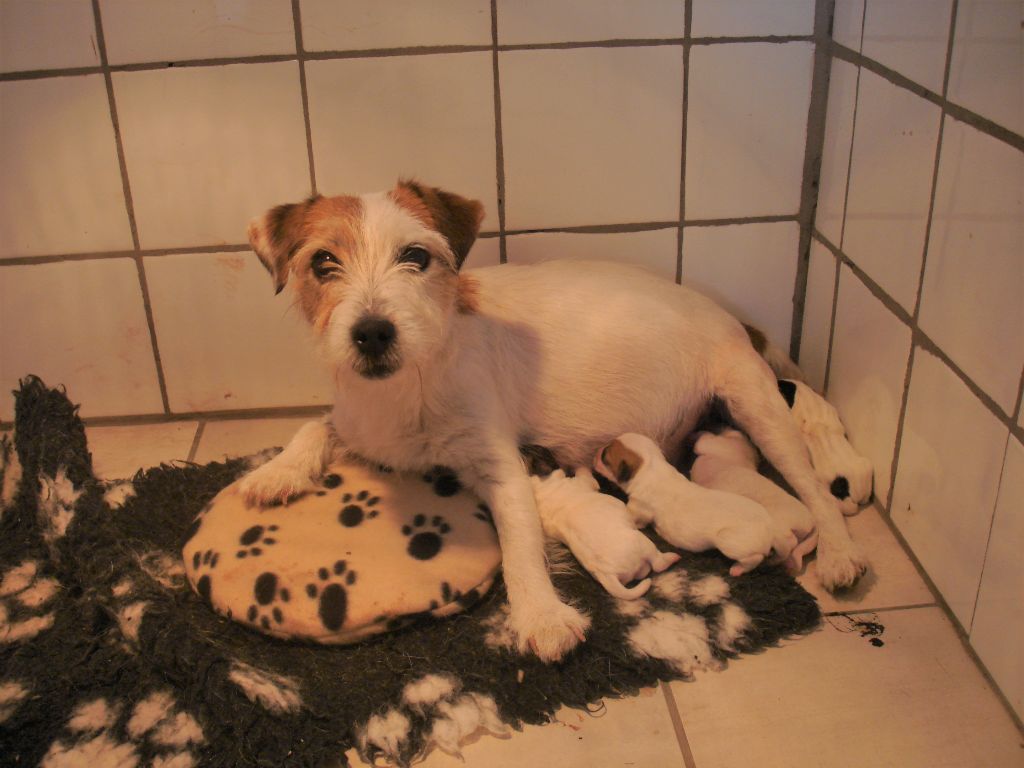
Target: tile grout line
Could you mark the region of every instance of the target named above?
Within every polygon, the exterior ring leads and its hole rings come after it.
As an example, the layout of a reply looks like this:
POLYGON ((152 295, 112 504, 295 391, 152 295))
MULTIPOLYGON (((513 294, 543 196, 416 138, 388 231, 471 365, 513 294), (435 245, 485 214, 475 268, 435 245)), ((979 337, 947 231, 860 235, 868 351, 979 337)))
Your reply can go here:
POLYGON ((318 192, 316 179, 309 107, 308 91, 305 62, 306 58, 303 39, 301 17, 300 0, 292 0, 292 14, 296 51, 299 73, 300 92, 305 132, 311 195, 316 195, 318 192))
MULTIPOLYGON (((851 121, 850 143, 847 160, 847 171, 844 184, 844 193, 840 226, 839 249, 844 244, 846 220, 852 171, 852 162, 859 102, 859 92, 861 69, 858 65, 856 71, 854 94, 854 106, 851 121)), ((834 255, 835 270, 828 342, 822 388, 822 394, 827 395, 830 378, 840 282, 841 266, 840 260, 834 255)), ((862 50, 867 7, 865 0, 862 9, 858 49, 862 50)), ((834 65, 834 39, 830 36, 830 67, 834 65)), ((812 235, 815 230, 812 221, 812 235)))
MULTIPOLYGON (((130 426, 138 426, 202 420, 208 422, 239 421, 257 419, 273 419, 318 417, 330 411, 330 405, 314 406, 288 406, 242 409, 234 411, 199 411, 106 416, 80 417, 85 427, 130 426)), ((0 428, 4 429, 13 428, 14 422, 0 421, 0 428)))
POLYGON ((1019 422, 1022 410, 1022 404, 1024 404, 1024 367, 1023 365, 1017 393, 1017 404, 1012 415, 1012 419, 1016 422, 1019 422))
POLYGON ((506 185, 504 161, 500 83, 498 43, 498 31, 497 0, 490 1, 491 22, 491 46, 495 135, 495 156, 498 216, 499 264, 507 264, 506 195, 506 185))
POLYGON ((97 49, 100 59, 100 65, 104 77, 109 109, 125 204, 133 246, 132 257, 135 264, 152 351, 158 387, 164 412, 170 414, 168 392, 156 332, 155 322, 144 264, 142 259, 140 241, 131 190, 112 79, 106 47, 99 0, 92 0, 97 49))
POLYGON ((830 83, 831 59, 828 44, 835 0, 815 0, 813 67, 805 137, 805 147, 798 219, 799 231, 796 271, 792 296, 789 357, 794 361, 798 360, 802 338, 802 330, 805 308, 811 244, 811 228, 817 208, 824 143, 825 126, 830 83))
POLYGON ((188 453, 186 459, 187 463, 194 463, 195 459, 207 422, 204 420, 200 420, 198 424, 188 453))
POLYGON ((693 0, 683 0, 684 20, 684 41, 682 51, 683 78, 681 100, 681 153, 680 162, 679 225, 677 233, 677 254, 675 283, 681 284, 683 271, 683 254, 685 231, 685 215, 687 150, 689 84, 691 55, 691 44, 693 0))
POLYGON ((685 731, 676 701, 669 685, 664 682, 659 683, 675 733, 685 768, 697 768, 685 731))
POLYGON ((972 631, 975 619, 989 554, 993 530, 1005 473, 1010 442, 1012 434, 1008 433, 1004 444, 1002 464, 996 486, 995 498, 989 521, 989 527, 980 574, 972 608, 969 627, 967 629, 968 637, 972 631))
POLYGON ((930 242, 942 149, 946 112, 947 97, 955 35, 958 6, 958 0, 954 0, 951 4, 946 56, 944 66, 941 104, 929 201, 925 222, 925 231, 921 257, 921 262, 913 311, 911 317, 912 342, 907 361, 890 470, 890 480, 885 503, 887 513, 891 513, 891 504, 894 493, 902 445, 913 367, 916 354, 913 338, 919 329, 919 322, 930 242))

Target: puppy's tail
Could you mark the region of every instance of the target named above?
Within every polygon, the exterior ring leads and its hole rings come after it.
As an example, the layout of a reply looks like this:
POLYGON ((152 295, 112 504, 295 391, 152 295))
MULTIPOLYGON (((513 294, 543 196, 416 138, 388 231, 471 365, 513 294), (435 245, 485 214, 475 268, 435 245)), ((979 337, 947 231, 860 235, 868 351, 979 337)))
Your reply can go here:
POLYGON ((806 379, 798 366, 792 361, 787 353, 769 341, 763 332, 753 326, 742 324, 754 348, 771 367, 777 378, 794 379, 802 382, 806 379))
POLYGON ((646 593, 651 585, 651 578, 645 578, 633 587, 627 588, 616 578, 612 575, 600 572, 592 574, 605 589, 610 594, 615 597, 628 600, 637 599, 646 593))

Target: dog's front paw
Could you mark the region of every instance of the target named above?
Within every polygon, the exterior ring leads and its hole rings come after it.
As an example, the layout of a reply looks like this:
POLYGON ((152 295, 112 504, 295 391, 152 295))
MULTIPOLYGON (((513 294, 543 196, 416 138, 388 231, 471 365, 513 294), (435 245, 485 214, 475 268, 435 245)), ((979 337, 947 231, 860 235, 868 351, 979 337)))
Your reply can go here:
POLYGON ((868 569, 869 561, 856 544, 848 538, 836 540, 831 540, 821 537, 818 544, 817 555, 817 573, 822 586, 831 592, 852 587, 868 569))
POLYGON ((274 459, 252 471, 238 482, 238 491, 249 506, 269 506, 283 503, 313 488, 313 480, 308 470, 274 459))
POLYGON ((524 654, 531 651, 543 661, 548 663, 559 661, 580 642, 584 642, 586 632, 591 623, 589 617, 571 606, 556 600, 542 605, 532 605, 519 610, 513 609, 509 622, 515 636, 519 652, 524 654))

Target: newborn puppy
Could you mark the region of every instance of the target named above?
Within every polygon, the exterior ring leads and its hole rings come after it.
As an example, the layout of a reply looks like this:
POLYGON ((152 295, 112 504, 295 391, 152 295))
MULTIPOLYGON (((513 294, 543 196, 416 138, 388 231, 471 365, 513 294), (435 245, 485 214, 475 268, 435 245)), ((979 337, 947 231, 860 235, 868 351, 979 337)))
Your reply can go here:
POLYGON ((653 522, 656 530, 669 543, 692 552, 716 548, 735 562, 730 569, 731 576, 739 576, 757 567, 772 550, 773 535, 771 518, 761 505, 740 495, 702 487, 690 481, 672 467, 653 440, 638 434, 626 433, 603 448, 595 459, 595 470, 622 487, 629 495, 628 510, 639 527, 653 522))
POLYGON ((634 527, 625 505, 621 501, 598 491, 598 484, 587 468, 582 468, 573 478, 558 468, 545 477, 531 476, 544 534, 568 546, 576 558, 609 593, 618 598, 635 599, 643 595, 651 585, 648 573, 664 571, 680 559, 677 553, 661 553, 651 541, 634 527), (642 578, 641 582, 630 588, 624 587, 625 583, 642 578))
POLYGON ((809 510, 795 498, 757 471, 758 453, 749 440, 739 430, 727 429, 719 435, 708 432, 701 433, 696 442, 694 449, 697 456, 690 473, 692 481, 704 487, 735 493, 761 504, 771 517, 773 525, 773 549, 779 562, 785 562, 788 570, 798 572, 802 566, 803 557, 814 549, 817 543, 817 531, 809 510))

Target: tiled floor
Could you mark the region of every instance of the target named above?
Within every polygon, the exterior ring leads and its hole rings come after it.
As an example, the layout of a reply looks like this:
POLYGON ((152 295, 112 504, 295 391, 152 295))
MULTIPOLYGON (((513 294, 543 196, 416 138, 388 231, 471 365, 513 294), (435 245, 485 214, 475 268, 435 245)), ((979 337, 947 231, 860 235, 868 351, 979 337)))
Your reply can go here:
MULTIPOLYGON (((874 571, 851 595, 830 597, 817 587, 813 562, 799 581, 820 600, 824 612, 851 614, 828 616, 820 629, 809 636, 731 663, 725 671, 701 674, 694 680, 651 688, 630 699, 611 700, 595 715, 564 708, 547 727, 530 726, 506 739, 483 736, 464 747, 464 762, 441 752, 433 752, 422 765, 432 768, 461 765, 501 768, 525 765, 600 768, 605 766, 727 768, 749 764, 764 768, 838 768, 867 765, 906 768, 1019 768, 1024 765, 1024 739, 878 511, 868 508, 849 521, 852 533, 871 555, 874 571), (885 630, 875 638, 863 636, 853 622, 872 622, 885 630)), ((285 443, 305 419, 278 418, 236 421, 188 422, 129 427, 90 428, 87 432, 98 474, 110 478, 128 476, 138 468, 173 460, 211 461, 285 443)))

